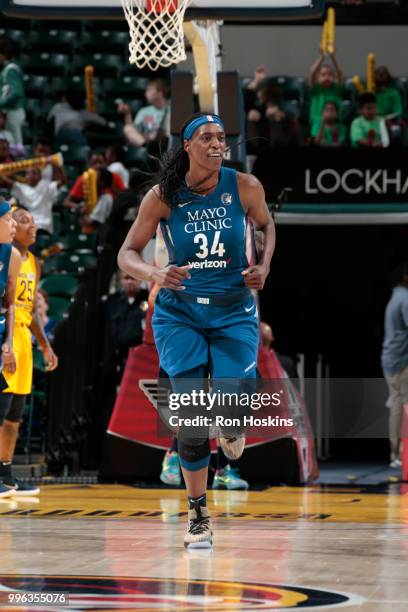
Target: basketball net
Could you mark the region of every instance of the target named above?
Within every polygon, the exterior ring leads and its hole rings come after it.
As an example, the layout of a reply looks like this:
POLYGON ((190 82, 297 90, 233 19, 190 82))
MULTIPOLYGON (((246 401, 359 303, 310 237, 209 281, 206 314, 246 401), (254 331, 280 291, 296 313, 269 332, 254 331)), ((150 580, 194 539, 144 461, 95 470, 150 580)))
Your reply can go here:
POLYGON ((155 71, 160 67, 167 67, 185 60, 186 56, 184 42, 183 22, 186 9, 192 0, 121 0, 130 31, 130 42, 129 46, 130 56, 129 61, 140 69, 146 66, 155 71))

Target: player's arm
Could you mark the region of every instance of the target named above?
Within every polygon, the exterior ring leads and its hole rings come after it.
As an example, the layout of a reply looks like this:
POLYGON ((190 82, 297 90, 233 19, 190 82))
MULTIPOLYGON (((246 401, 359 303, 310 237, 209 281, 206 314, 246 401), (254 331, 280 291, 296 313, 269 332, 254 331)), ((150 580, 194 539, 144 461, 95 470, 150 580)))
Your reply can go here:
POLYGON ((142 257, 142 251, 155 234, 160 219, 168 217, 170 208, 159 198, 158 187, 154 187, 145 195, 140 206, 138 214, 118 254, 118 264, 120 269, 134 278, 140 280, 156 282, 159 286, 178 290, 183 289, 182 282, 183 278, 189 277, 188 266, 179 267, 172 265, 162 268, 146 263, 142 257))
POLYGON ((39 346, 43 354, 44 363, 45 363, 47 371, 52 371, 56 369, 58 365, 58 358, 54 352, 52 347, 44 331, 44 328, 41 320, 38 314, 37 305, 37 297, 38 283, 40 278, 41 272, 39 261, 36 258, 36 289, 33 298, 32 323, 31 321, 30 329, 36 339, 39 346))
POLYGON ((2 349, 2 358, 4 370, 10 373, 14 373, 16 369, 15 357, 13 351, 13 338, 14 326, 15 304, 17 281, 22 259, 19 251, 14 247, 12 247, 7 284, 5 295, 3 303, 5 308, 7 308, 6 317, 6 334, 2 349))
POLYGON ((238 178, 239 191, 241 201, 251 221, 253 222, 255 229, 263 234, 263 247, 258 264, 243 271, 245 278, 245 284, 252 289, 262 289, 270 270, 270 263, 274 252, 276 239, 274 222, 268 210, 265 198, 265 192, 260 182, 254 175, 239 173, 238 178))

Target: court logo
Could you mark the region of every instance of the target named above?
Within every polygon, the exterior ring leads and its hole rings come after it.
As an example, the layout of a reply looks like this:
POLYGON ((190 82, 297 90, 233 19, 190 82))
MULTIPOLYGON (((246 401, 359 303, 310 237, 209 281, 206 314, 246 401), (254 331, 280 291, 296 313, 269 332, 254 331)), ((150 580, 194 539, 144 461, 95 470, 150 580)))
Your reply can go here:
POLYGON ((222 204, 226 205, 230 205, 232 203, 233 199, 233 198, 232 194, 228 193, 223 193, 221 196, 221 200, 222 204))
MULTIPOLYGON (((69 606, 58 605, 58 611, 71 611, 104 610, 104 612, 150 610, 172 612, 183 610, 204 610, 208 612, 241 612, 260 611, 265 612, 288 609, 324 609, 363 604, 364 599, 358 596, 339 592, 289 585, 264 584, 252 582, 239 582, 210 580, 143 577, 107 577, 67 575, 63 576, 25 575, 0 575, 0 602, 2 606, 8 601, 7 597, 16 592, 32 593, 64 593, 69 595, 69 606)), ((29 609, 38 612, 46 612, 51 608, 36 606, 29 609)))

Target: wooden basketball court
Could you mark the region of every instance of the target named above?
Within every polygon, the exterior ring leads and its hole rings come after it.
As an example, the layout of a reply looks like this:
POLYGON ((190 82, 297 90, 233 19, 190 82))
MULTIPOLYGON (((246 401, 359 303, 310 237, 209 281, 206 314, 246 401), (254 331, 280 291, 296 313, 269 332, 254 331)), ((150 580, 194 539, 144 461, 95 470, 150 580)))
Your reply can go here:
POLYGON ((11 595, 65 593, 65 601, 43 607, 34 603, 18 609, 35 610, 106 610, 224 612, 285 609, 334 609, 340 606, 364 612, 402 612, 408 609, 408 586, 406 575, 408 556, 408 486, 395 484, 380 493, 369 489, 309 486, 304 488, 273 487, 260 492, 214 491, 208 495, 215 526, 215 544, 212 552, 186 552, 183 545, 186 516, 185 492, 177 490, 147 489, 115 485, 45 485, 39 498, 7 498, 0 501, 0 538, 2 550, 0 565, 0 610, 17 609, 8 605, 11 595))

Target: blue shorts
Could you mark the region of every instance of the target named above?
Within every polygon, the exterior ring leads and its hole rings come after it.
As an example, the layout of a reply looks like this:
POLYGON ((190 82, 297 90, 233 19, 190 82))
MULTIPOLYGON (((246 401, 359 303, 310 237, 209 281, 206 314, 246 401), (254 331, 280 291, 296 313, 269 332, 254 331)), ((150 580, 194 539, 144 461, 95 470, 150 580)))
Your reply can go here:
POLYGON ((212 379, 233 378, 252 378, 256 376, 259 330, 257 307, 251 293, 242 301, 226 306, 218 306, 184 302, 175 291, 163 289, 157 294, 152 322, 156 346, 159 354, 161 367, 172 377, 203 365, 207 365, 212 379))

